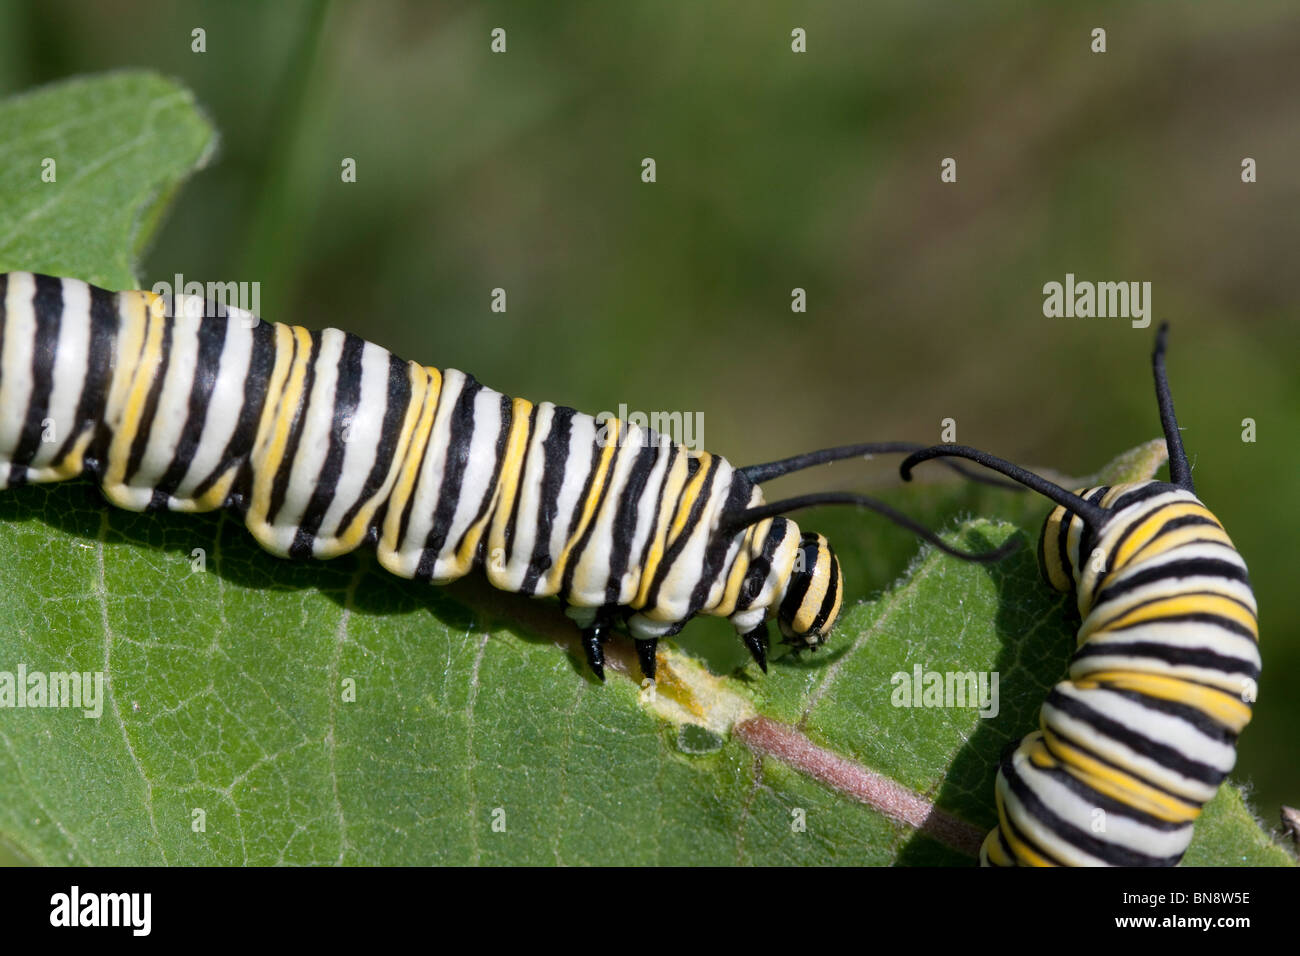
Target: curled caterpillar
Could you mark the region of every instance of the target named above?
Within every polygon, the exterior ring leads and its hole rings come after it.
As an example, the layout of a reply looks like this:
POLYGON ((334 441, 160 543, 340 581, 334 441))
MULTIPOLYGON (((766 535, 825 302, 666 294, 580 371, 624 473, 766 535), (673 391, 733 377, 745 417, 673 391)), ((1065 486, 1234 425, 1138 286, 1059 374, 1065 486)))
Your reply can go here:
POLYGON ((1006 475, 1056 502, 1040 534, 1038 550, 1043 577, 1057 591, 1074 592, 1081 621, 1067 679, 1053 687, 1040 713, 1040 727, 1002 755, 995 785, 999 825, 984 841, 979 858, 984 866, 1069 865, 1173 866, 1180 861, 1191 840, 1194 821, 1236 763, 1236 739, 1250 719, 1260 668, 1256 603, 1244 562, 1217 518, 1195 496, 1190 466, 1181 442, 1165 368, 1166 326, 1161 326, 1152 358, 1156 393, 1169 454, 1171 482, 1142 481, 1071 492, 1005 461, 966 446, 937 446, 911 455, 900 466, 905 480, 918 462, 947 455, 970 459, 1006 475))
POLYGON ((651 430, 501 394, 461 372, 408 363, 352 334, 262 322, 246 312, 183 295, 168 300, 146 291, 111 292, 74 280, 18 272, 0 275, 0 488, 91 475, 111 503, 129 510, 235 511, 263 549, 283 558, 330 558, 372 545, 383 568, 404 578, 446 583, 481 568, 496 588, 540 598, 558 595, 577 624, 590 668, 603 679, 603 642, 616 625, 635 638, 642 672, 653 680, 657 640, 676 634, 696 613, 729 617, 757 662, 766 670, 768 618, 775 617, 788 643, 816 648, 833 627, 842 607, 843 587, 837 558, 823 535, 803 532, 782 513, 815 504, 848 503, 875 509, 954 555, 992 561, 1006 551, 965 556, 874 499, 840 492, 764 503, 759 483, 812 465, 867 454, 915 450, 919 445, 884 443, 843 446, 742 469, 719 456, 686 448, 651 430))

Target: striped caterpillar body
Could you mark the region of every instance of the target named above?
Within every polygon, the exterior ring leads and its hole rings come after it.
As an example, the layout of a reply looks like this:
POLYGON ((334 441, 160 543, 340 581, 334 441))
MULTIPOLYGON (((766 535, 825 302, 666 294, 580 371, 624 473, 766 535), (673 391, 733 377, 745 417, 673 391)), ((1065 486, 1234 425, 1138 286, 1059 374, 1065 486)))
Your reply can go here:
POLYGON ((985 866, 1171 866, 1179 863, 1191 840, 1194 821, 1236 763, 1236 739, 1250 719, 1260 667, 1256 606, 1245 564, 1220 523, 1196 496, 1178 429, 1164 367, 1165 327, 1159 333, 1152 363, 1170 462, 1171 482, 1143 481, 1069 492, 998 458, 962 446, 935 447, 911 456, 901 465, 905 478, 915 463, 945 454, 975 460, 1017 480, 1057 501, 1039 536, 1039 556, 1044 578, 1055 590, 1074 593, 1081 622, 1067 679, 1054 686, 1040 712, 1040 727, 1002 755, 995 785, 999 825, 984 841, 979 859, 985 866))
POLYGON ((0 276, 0 487, 93 476, 111 503, 130 510, 210 511, 224 506, 239 514, 259 545, 277 557, 330 558, 372 545, 383 568, 405 578, 447 583, 481 568, 495 587, 536 597, 559 596, 583 632, 583 647, 592 669, 603 678, 603 642, 616 624, 636 638, 642 671, 654 678, 656 640, 675 634, 695 613, 729 617, 764 670, 769 616, 795 646, 818 647, 837 620, 844 597, 838 561, 824 536, 801 531, 782 511, 817 503, 850 502, 893 513, 860 495, 813 496, 766 504, 757 483, 802 467, 858 454, 915 449, 901 443, 849 446, 740 470, 708 452, 689 450, 646 428, 599 420, 565 407, 504 396, 463 373, 406 362, 350 333, 329 329, 319 332, 256 320, 249 313, 178 295, 173 303, 147 291, 109 292, 78 281, 17 272, 0 276))

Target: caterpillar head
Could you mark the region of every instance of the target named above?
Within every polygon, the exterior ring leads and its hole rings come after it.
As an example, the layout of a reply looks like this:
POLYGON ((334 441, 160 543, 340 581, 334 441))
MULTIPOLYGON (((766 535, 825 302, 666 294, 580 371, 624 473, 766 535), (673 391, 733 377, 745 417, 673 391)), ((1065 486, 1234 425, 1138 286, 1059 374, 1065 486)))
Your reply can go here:
POLYGON ((777 615, 781 631, 788 642, 813 648, 820 646, 836 623, 842 606, 843 584, 839 563, 827 539, 822 534, 806 532, 802 534, 794 562, 777 615))

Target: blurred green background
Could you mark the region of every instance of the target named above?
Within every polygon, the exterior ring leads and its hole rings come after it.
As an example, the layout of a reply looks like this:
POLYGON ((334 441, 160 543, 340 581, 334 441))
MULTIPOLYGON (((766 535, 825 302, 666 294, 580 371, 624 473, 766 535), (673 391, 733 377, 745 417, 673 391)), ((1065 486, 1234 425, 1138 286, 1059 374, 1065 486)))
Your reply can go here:
MULTIPOLYGON (((1295 732, 1300 715, 1300 590, 1293 581, 1300 538, 1297 343, 1300 295, 1300 8, 1293 2, 1112 3, 544 3, 68 2, 0 3, 0 91, 7 94, 62 78, 121 67, 150 67, 190 85, 223 136, 216 160, 187 185, 141 270, 142 285, 172 278, 260 281, 262 313, 274 320, 350 329, 423 363, 459 367, 511 394, 598 410, 683 410, 703 413, 705 445, 740 464, 860 439, 938 440, 941 419, 956 419, 958 440, 1067 473, 1084 474, 1159 431, 1147 362, 1153 334, 1119 319, 1045 319, 1042 286, 1073 271, 1079 279, 1151 281, 1155 321, 1172 320, 1171 375, 1200 496, 1221 516, 1251 566, 1260 605, 1265 666, 1255 722, 1243 736, 1238 767, 1267 823, 1300 798, 1295 732), (507 54, 489 52, 491 28, 507 30, 507 54), (1089 52, 1092 28, 1106 28, 1108 53, 1089 52), (958 160, 958 182, 940 183, 942 158, 958 160), (790 52, 792 28, 807 30, 807 54, 790 52), (791 313, 792 288, 807 289, 808 312, 791 313), (1241 183, 1241 160, 1258 161, 1258 183, 1241 183), (507 289, 508 312, 489 311, 494 287, 507 289), (357 183, 341 182, 342 158, 357 160, 357 183), (641 182, 642 158, 656 159, 658 182, 641 182), (1241 441, 1245 417, 1257 421, 1258 442, 1241 441), (193 29, 206 30, 206 53, 191 52, 193 29)), ((781 490, 891 485, 889 465, 842 465, 785 482, 781 490)), ((850 580, 850 599, 889 582, 850 580)))

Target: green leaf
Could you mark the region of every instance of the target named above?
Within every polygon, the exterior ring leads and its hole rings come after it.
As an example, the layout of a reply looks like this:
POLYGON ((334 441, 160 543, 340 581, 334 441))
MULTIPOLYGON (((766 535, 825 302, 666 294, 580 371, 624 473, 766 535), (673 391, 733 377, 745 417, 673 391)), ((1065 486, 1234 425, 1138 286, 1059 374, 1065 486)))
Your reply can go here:
POLYGON ((150 73, 124 72, 100 77, 75 79, 6 100, 0 106, 0 272, 24 270, 78 278, 113 289, 135 287, 134 266, 174 189, 194 170, 203 166, 215 149, 216 134, 195 106, 191 92, 176 83, 150 73))
MULTIPOLYGON (((992 821, 993 762, 1004 745, 1031 729, 1047 687, 1063 674, 1074 637, 1067 607, 1040 584, 1030 548, 991 568, 952 561, 874 518, 832 511, 808 519, 836 541, 853 593, 894 580, 888 591, 851 605, 826 651, 797 660, 778 656, 764 678, 720 622, 693 622, 676 646, 664 646, 654 693, 640 687, 628 641, 615 641, 606 686, 587 676, 569 624, 556 605, 496 592, 476 577, 442 589, 393 578, 368 555, 294 564, 264 554, 236 520, 217 515, 134 514, 108 508, 89 483, 72 482, 0 493, 0 672, 84 672, 105 675, 103 711, 96 719, 71 708, 0 709, 0 842, 35 863, 720 863, 971 864, 970 848, 992 821), (1000 673, 1000 710, 987 720, 968 708, 895 708, 891 678, 914 668, 1000 673)), ((1 104, 0 269, 46 269, 123 287, 167 191, 207 154, 210 137, 184 91, 158 78, 133 74, 78 81, 1 104), (30 165, 54 140, 63 144, 58 193, 48 200, 30 165), (67 166, 95 171, 64 181, 67 166)), ((1035 531, 1047 507, 1031 496, 950 483, 899 489, 889 497, 934 526, 971 513, 948 538, 980 550, 1035 531)), ((1200 822, 1188 862, 1289 863, 1292 858, 1261 830, 1235 788, 1225 787, 1200 822)), ((1152 473, 1160 457, 1149 452, 1110 469, 1111 480, 1152 473)))

